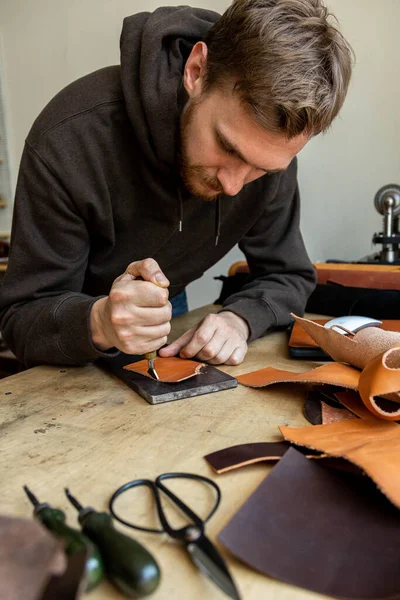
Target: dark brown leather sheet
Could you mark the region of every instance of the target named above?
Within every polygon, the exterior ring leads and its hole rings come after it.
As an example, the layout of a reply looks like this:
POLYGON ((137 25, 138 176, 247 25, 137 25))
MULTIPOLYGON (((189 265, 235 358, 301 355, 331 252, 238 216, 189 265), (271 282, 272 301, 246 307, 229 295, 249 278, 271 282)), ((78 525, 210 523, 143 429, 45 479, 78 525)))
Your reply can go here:
MULTIPOLYGON (((159 380, 165 383, 174 383, 185 380, 201 373, 202 368, 205 367, 205 364, 190 360, 177 357, 166 357, 168 358, 157 357, 154 362, 154 366, 159 378, 159 380)), ((150 378, 152 377, 148 374, 148 361, 146 360, 136 362, 125 365, 124 369, 138 373, 150 378)))
POLYGON ((294 449, 290 449, 217 537, 236 557, 260 572, 285 582, 319 593, 343 598, 372 599, 400 598, 400 571, 398 567, 400 548, 400 514, 375 487, 368 478, 328 468, 321 461, 308 459, 294 449))
POLYGON ((343 421, 326 425, 318 425, 310 427, 296 428, 284 426, 278 427, 287 441, 306 448, 318 451, 333 457, 342 457, 359 467, 374 481, 379 488, 395 506, 400 507, 400 426, 396 423, 374 418, 370 419, 358 419, 343 421))

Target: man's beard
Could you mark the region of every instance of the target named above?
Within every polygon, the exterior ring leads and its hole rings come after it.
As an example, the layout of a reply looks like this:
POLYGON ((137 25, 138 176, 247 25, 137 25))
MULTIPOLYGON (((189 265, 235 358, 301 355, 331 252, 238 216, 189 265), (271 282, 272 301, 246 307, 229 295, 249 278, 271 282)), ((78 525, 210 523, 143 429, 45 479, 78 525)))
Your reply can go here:
POLYGON ((194 165, 190 164, 187 158, 188 154, 188 149, 190 142, 188 131, 188 127, 193 118, 197 102, 190 101, 189 106, 183 111, 180 126, 180 141, 179 158, 180 174, 186 188, 190 193, 207 201, 214 201, 218 196, 222 194, 224 190, 219 181, 216 177, 210 177, 205 168, 199 165, 194 165), (208 194, 199 182, 201 182, 212 187, 215 191, 210 190, 208 194))

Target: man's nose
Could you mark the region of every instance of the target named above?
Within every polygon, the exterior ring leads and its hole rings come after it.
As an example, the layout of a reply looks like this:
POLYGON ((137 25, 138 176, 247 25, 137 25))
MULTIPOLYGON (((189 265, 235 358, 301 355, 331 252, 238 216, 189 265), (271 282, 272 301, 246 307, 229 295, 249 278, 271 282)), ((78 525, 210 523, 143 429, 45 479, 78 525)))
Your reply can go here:
POLYGON ((219 169, 216 176, 220 183, 223 188, 225 194, 232 196, 238 194, 243 187, 245 183, 247 177, 251 168, 244 164, 242 165, 235 165, 234 167, 228 168, 224 167, 219 169))

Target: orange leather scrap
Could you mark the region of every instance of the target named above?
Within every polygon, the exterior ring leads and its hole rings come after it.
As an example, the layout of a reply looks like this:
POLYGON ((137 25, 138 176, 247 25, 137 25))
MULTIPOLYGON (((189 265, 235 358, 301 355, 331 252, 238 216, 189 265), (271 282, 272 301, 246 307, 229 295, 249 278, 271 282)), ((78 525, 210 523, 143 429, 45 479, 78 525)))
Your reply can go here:
POLYGON ((342 457, 359 467, 376 483, 379 488, 396 507, 400 509, 400 429, 399 425, 377 419, 353 419, 325 425, 316 425, 311 427, 295 428, 284 426, 279 427, 286 441, 321 452, 332 457, 342 457))
POLYGON ((360 375, 359 371, 347 365, 336 363, 330 363, 302 373, 295 373, 270 367, 242 375, 236 376, 237 380, 243 385, 250 387, 265 387, 273 384, 282 383, 293 383, 297 382, 304 383, 318 383, 335 385, 346 388, 357 389, 360 375))
MULTIPOLYGON (((154 366, 161 382, 174 383, 187 379, 200 374, 202 369, 206 364, 177 357, 157 357, 154 362, 154 366)), ((135 372, 150 378, 152 377, 147 373, 148 369, 148 361, 146 360, 136 362, 125 365, 124 369, 135 372)))

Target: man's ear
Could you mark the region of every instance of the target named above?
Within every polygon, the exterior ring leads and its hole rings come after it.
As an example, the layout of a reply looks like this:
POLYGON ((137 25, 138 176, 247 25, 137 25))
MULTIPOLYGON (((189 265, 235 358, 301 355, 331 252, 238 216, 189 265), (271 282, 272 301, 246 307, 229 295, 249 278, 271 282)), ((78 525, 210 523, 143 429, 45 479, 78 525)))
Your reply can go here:
POLYGON ((197 97, 201 94, 202 90, 206 66, 208 50, 206 44, 203 42, 197 42, 193 47, 185 65, 183 79, 185 89, 189 97, 193 98, 197 97))

